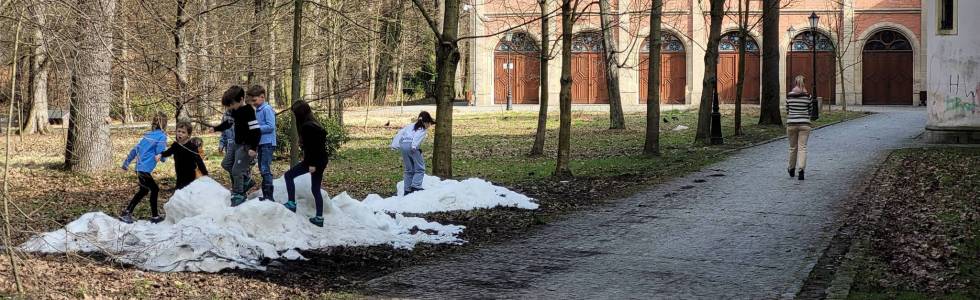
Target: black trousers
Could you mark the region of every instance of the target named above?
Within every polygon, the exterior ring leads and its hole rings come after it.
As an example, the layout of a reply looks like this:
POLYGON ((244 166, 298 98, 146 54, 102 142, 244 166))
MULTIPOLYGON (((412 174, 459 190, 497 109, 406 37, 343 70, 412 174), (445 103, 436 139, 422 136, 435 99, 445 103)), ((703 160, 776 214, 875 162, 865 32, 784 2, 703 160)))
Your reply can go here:
POLYGON ((151 213, 153 217, 159 216, 158 211, 158 199, 159 187, 150 173, 142 172, 138 172, 139 189, 127 206, 126 210, 131 213, 142 199, 149 193, 150 197, 151 213))

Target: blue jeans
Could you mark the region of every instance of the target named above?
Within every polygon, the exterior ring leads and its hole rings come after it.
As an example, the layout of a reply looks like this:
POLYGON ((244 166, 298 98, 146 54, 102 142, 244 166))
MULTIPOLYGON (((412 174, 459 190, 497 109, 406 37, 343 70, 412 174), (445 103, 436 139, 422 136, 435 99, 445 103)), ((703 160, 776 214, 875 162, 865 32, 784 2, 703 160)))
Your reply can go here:
POLYGON ((421 189, 426 167, 424 159, 420 149, 412 149, 412 141, 407 141, 400 144, 404 167, 404 189, 406 192, 411 188, 421 189))
POLYGON ((261 189, 263 194, 263 199, 272 200, 274 191, 273 182, 273 177, 271 169, 271 164, 276 147, 274 144, 263 144, 259 146, 257 158, 260 172, 262 179, 261 189))

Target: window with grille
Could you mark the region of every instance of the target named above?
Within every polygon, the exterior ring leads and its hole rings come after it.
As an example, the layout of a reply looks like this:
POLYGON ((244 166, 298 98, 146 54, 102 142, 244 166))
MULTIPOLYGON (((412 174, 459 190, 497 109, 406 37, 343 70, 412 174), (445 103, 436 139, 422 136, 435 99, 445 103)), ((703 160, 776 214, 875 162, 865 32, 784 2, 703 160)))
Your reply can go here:
POLYGON ((956 34, 956 15, 957 9, 956 4, 956 0, 938 0, 938 34, 956 34))

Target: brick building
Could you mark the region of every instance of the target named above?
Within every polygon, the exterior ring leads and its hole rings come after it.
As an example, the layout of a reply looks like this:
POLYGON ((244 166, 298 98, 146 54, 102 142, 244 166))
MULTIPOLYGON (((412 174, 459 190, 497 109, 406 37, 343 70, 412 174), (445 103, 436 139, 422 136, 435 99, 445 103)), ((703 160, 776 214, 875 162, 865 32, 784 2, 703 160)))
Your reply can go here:
MULTIPOLYGON (((780 12, 780 36, 781 86, 785 89, 790 77, 801 74, 811 77, 811 35, 817 33, 818 96, 835 103, 874 105, 913 105, 919 102, 919 92, 925 89, 925 70, 921 31, 922 23, 920 0, 792 0, 780 12), (820 16, 820 26, 813 32, 807 18, 812 12, 820 16)), ((537 55, 540 42, 540 9, 536 0, 476 0, 468 9, 470 35, 487 37, 470 40, 467 52, 470 56, 469 79, 476 105, 497 105, 505 103, 508 89, 512 92, 514 103, 537 104, 540 84, 537 55), (492 34, 505 31, 511 34, 492 34)), ((662 104, 697 104, 702 93, 704 47, 707 43, 709 21, 707 1, 689 0, 665 0, 663 23, 662 104)), ((649 27, 649 0, 611 0, 616 25, 615 34, 619 47, 621 97, 626 105, 646 103, 646 63, 649 27)), ((599 104, 608 102, 604 75, 606 71, 600 53, 602 49, 598 5, 587 6, 574 25, 573 50, 573 104, 599 104)), ((719 94, 723 102, 734 102, 738 44, 736 1, 729 1, 729 7, 722 28, 722 40, 719 46, 719 94)), ((760 91, 761 31, 761 1, 751 0, 749 37, 746 41, 746 83, 743 95, 744 103, 758 103, 760 91)), ((559 11, 549 22, 553 59, 548 62, 550 103, 557 105, 561 67, 560 52, 561 23, 558 2, 551 0, 547 9, 559 11)))

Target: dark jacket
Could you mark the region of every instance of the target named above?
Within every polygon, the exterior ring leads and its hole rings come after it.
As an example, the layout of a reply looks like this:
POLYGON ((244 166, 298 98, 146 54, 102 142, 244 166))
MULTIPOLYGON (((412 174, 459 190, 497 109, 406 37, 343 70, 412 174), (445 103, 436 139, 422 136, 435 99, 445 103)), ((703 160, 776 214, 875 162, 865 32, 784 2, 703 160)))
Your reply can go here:
POLYGON ((236 145, 244 145, 255 151, 258 147, 261 135, 260 128, 256 116, 254 108, 250 105, 244 105, 232 111, 233 122, 224 121, 213 129, 216 131, 223 131, 233 127, 235 132, 234 138, 236 145))
POLYGON ((320 125, 311 121, 303 124, 298 130, 304 156, 303 160, 307 165, 322 168, 326 166, 329 158, 326 149, 326 130, 320 125))
POLYGON ((198 151, 199 147, 194 142, 189 140, 182 145, 175 141, 161 155, 164 157, 174 156, 175 171, 177 179, 176 188, 180 189, 193 182, 196 177, 196 170, 200 170, 202 175, 208 175, 208 171, 204 162, 198 151))

